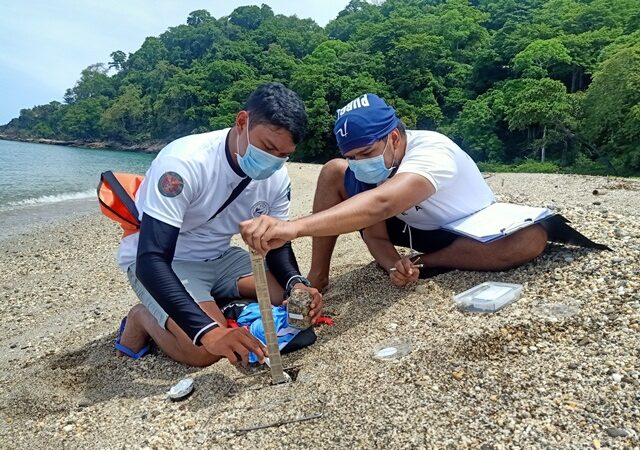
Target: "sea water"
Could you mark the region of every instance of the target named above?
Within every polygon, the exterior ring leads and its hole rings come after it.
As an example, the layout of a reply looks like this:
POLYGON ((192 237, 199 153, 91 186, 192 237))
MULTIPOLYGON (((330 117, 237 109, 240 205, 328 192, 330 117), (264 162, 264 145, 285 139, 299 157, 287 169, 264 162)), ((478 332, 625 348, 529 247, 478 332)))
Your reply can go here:
POLYGON ((67 216, 97 212, 96 190, 101 172, 108 170, 145 174, 155 154, 110 150, 79 148, 56 145, 37 144, 0 140, 0 238, 10 237, 40 223, 50 223, 67 216))

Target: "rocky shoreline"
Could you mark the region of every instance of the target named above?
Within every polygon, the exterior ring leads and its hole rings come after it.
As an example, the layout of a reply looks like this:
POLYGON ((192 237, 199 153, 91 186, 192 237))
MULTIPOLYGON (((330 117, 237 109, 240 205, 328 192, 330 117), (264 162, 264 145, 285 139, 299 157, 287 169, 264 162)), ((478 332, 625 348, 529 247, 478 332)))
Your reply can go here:
MULTIPOLYGON (((236 448, 295 449, 374 448, 571 449, 638 448, 640 440, 640 180, 565 175, 489 174, 487 180, 500 200, 549 207, 561 212, 582 233, 613 248, 611 252, 551 245, 539 259, 520 268, 502 273, 450 272, 401 290, 391 286, 385 274, 374 265, 356 233, 340 237, 334 256, 331 283, 325 296, 326 310, 336 325, 319 327, 317 344, 285 357, 285 365, 299 369, 298 380, 288 386, 270 387, 263 378, 246 378, 225 362, 201 370, 173 363, 157 351, 138 361, 114 357, 113 340, 119 320, 137 300, 113 261, 120 235, 117 226, 96 214, 54 225, 45 225, 0 243, 0 372, 0 448, 145 449, 236 448), (487 280, 523 284, 523 297, 497 314, 477 315, 457 311, 451 296, 487 280), (411 352, 394 363, 373 359, 373 348, 391 339, 401 339, 411 344, 411 352), (186 376, 194 377, 196 390, 187 401, 174 403, 165 398, 169 387, 186 376), (307 417, 316 419, 242 432, 236 430, 307 417)), ((288 164, 293 186, 293 217, 309 213, 319 165, 288 164)), ((300 239, 293 244, 303 271, 308 270, 311 247, 310 239, 300 239)))
POLYGON ((161 141, 157 140, 147 141, 141 143, 129 145, 111 141, 95 141, 73 140, 66 140, 39 138, 24 137, 15 135, 9 135, 0 133, 0 140, 6 140, 41 144, 58 145, 87 148, 109 150, 127 151, 151 153, 157 153, 170 141, 161 141))

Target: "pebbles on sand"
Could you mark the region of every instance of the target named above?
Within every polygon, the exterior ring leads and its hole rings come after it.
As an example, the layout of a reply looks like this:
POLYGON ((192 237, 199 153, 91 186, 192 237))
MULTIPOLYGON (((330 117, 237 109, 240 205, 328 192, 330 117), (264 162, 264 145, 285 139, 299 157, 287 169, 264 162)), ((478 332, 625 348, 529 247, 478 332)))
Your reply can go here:
MULTIPOLYGON (((318 329, 319 340, 312 347, 284 357, 285 365, 300 369, 296 383, 257 389, 250 381, 260 377, 241 378, 236 370, 224 362, 205 369, 187 368, 172 362, 156 351, 138 361, 115 357, 112 343, 117 325, 137 299, 113 261, 120 234, 116 226, 96 214, 70 220, 65 226, 48 226, 0 243, 0 348, 0 448, 304 448, 496 448, 631 448, 640 445, 640 218, 640 181, 564 175, 494 174, 488 180, 501 200, 556 208, 583 234, 611 246, 613 253, 550 245, 544 256, 521 268, 501 273, 451 272, 404 289, 392 288, 384 272, 374 266, 356 232, 338 239, 325 307, 337 325, 318 329), (497 314, 478 316, 457 311, 451 296, 488 280, 523 284, 523 297, 497 314), (402 335, 412 342, 412 352, 392 364, 371 358, 373 346, 402 335), (167 388, 186 376, 194 379, 199 388, 187 401, 176 403, 166 401, 167 388), (324 410, 322 418, 239 434, 229 432, 246 424, 306 417, 324 410), (540 316, 539 305, 569 304, 577 307, 573 314, 552 318, 540 316)), ((290 164, 295 217, 309 212, 319 166, 290 164)), ((303 271, 308 270, 311 246, 309 238, 293 243, 303 271)))

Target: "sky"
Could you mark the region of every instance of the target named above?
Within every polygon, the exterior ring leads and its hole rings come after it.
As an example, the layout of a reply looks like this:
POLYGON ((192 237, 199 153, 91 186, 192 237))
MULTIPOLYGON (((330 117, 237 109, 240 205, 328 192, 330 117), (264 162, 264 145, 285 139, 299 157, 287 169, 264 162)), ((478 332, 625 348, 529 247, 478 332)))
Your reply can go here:
POLYGON ((139 48, 147 36, 158 36, 170 27, 185 23, 189 12, 200 9, 206 9, 216 18, 229 15, 238 6, 267 3, 276 14, 296 15, 300 18, 311 18, 323 27, 347 5, 348 0, 264 0, 260 1, 216 0, 202 1, 196 0, 15 0, 0 2, 0 125, 19 115, 20 109, 48 103, 54 100, 62 101, 65 90, 72 87, 79 78, 81 71, 89 65, 100 62, 109 63, 112 51, 120 50, 130 54, 139 48))

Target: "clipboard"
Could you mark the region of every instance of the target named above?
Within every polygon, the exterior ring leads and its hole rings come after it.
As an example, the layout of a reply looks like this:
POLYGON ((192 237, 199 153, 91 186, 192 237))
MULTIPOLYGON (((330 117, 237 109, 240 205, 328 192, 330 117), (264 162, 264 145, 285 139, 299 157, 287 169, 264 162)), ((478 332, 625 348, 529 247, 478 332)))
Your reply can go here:
POLYGON ((546 208, 539 208, 506 203, 495 203, 475 213, 445 225, 442 229, 485 243, 492 242, 514 233, 519 230, 535 224, 540 224, 548 234, 548 241, 601 250, 612 250, 607 245, 596 243, 567 224, 571 222, 561 215, 546 208))
POLYGON ((444 225, 443 229, 484 243, 493 241, 509 235, 519 230, 540 222, 556 214, 549 209, 506 203, 494 203, 475 213, 444 225))

